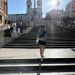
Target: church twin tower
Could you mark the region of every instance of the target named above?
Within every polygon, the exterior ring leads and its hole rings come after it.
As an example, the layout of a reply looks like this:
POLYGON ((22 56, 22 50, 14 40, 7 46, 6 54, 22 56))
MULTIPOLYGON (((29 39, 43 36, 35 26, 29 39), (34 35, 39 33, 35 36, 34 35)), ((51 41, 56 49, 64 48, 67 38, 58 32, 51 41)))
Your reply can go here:
POLYGON ((33 4, 32 0, 27 0, 27 8, 28 20, 40 20, 42 17, 42 0, 33 0, 34 2, 34 7, 33 9, 32 5, 33 7, 32 2, 33 4))

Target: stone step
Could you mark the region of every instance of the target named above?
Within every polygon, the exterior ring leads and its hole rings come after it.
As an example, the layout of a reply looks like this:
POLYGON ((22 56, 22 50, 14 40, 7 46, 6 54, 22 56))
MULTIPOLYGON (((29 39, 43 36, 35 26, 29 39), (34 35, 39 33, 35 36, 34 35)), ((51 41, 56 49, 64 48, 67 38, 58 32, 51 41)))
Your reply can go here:
MULTIPOLYGON (((67 39, 75 39, 74 37, 75 37, 75 36, 69 36, 70 37, 66 36, 68 37, 64 36, 56 36, 58 37, 54 36, 48 36, 47 39, 64 39, 62 40, 67 39)), ((36 39, 36 36, 27 36, 25 37, 20 37, 17 39, 36 39)))
MULTIPOLYGON (((51 45, 45 47, 48 48, 75 48, 75 45, 68 45, 70 46, 66 45, 67 46, 63 45, 54 45, 50 46, 51 45)), ((4 48, 29 48, 27 49, 39 48, 38 46, 12 46, 6 45, 8 46, 4 46, 4 48)))
MULTIPOLYGON (((65 42, 75 42, 75 39, 47 39, 47 42, 62 42, 60 43, 65 42)), ((28 42, 26 43, 31 42, 35 42, 37 40, 35 39, 16 39, 13 41, 11 42, 14 43, 21 42, 19 43, 26 42, 24 43, 28 42)))
MULTIPOLYGON (((75 40, 47 40, 48 45, 49 44, 54 43, 55 44, 64 43, 68 44, 72 43, 75 44, 75 40)), ((36 43, 36 40, 17 40, 10 42, 14 44, 17 43, 33 43, 31 44, 36 43)))
MULTIPOLYGON (((58 41, 60 42, 56 41, 58 42, 53 41, 55 42, 51 41, 53 42, 49 41, 51 42, 47 42, 47 45, 54 44, 65 44, 63 45, 68 44, 66 45, 70 44, 74 45, 75 44, 74 40, 73 42, 68 41, 66 42, 67 41, 63 42, 58 41)), ((6 45, 9 45, 13 44, 11 45, 19 44, 23 45, 21 44, 26 45, 28 44, 29 46, 29 44, 36 45, 37 45, 36 42, 37 41, 33 42, 13 42, 6 45)))
MULTIPOLYGON (((61 42, 59 43, 47 43, 46 47, 47 46, 75 46, 75 43, 64 43, 66 42, 62 43, 61 42)), ((37 44, 35 43, 11 43, 9 44, 5 45, 7 46, 37 46, 37 44)))
POLYGON ((37 59, 0 59, 0 65, 5 65, 3 64, 10 65, 8 64, 12 65, 17 64, 15 65, 22 64, 54 64, 57 65, 55 64, 59 65, 62 64, 60 65, 64 65, 67 64, 65 65, 71 64, 69 65, 75 64, 75 58, 43 58, 45 59, 41 62, 39 58, 35 58, 37 59))
POLYGON ((40 66, 11 66, 5 67, 7 66, 3 67, 5 66, 1 67, 0 68, 0 74, 5 73, 50 73, 55 72, 59 73, 64 72, 75 72, 75 65, 68 65, 54 66, 41 66, 41 64, 38 65, 40 66))
MULTIPOLYGON (((59 73, 55 73, 51 72, 53 73, 14 73, 14 75, 75 75, 75 72, 70 72, 62 73, 64 72, 59 73)), ((8 74, 0 74, 1 75, 13 75, 13 73, 8 73, 10 74, 6 73, 8 74)))

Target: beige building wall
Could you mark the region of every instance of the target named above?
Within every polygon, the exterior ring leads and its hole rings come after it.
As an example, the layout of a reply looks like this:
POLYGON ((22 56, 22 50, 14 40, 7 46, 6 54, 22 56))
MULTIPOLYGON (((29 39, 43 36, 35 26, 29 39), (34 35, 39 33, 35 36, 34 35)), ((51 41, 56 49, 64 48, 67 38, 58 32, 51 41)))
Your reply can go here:
POLYGON ((70 4, 71 8, 70 6, 71 12, 69 14, 70 17, 75 17, 75 0, 72 0, 71 5, 70 4))
POLYGON ((67 4, 65 11, 66 11, 66 15, 70 17, 75 17, 75 0, 72 0, 71 2, 67 4))
MULTIPOLYGON (((4 30, 3 32, 4 26, 7 22, 6 21, 8 17, 8 0, 0 0, 0 48, 4 46, 5 43, 7 43, 7 41, 5 37, 4 36, 4 30)), ((7 39, 9 39, 8 37, 7 39)))
POLYGON ((6 21, 8 17, 8 0, 0 0, 0 26, 2 26, 6 24, 6 21))

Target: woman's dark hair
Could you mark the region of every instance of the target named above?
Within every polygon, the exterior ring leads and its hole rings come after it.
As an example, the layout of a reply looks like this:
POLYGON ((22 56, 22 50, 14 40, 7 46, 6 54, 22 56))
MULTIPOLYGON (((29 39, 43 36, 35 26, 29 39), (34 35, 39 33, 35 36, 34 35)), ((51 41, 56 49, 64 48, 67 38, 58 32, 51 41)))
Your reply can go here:
POLYGON ((40 25, 42 26, 40 27, 45 29, 45 25, 40 25))

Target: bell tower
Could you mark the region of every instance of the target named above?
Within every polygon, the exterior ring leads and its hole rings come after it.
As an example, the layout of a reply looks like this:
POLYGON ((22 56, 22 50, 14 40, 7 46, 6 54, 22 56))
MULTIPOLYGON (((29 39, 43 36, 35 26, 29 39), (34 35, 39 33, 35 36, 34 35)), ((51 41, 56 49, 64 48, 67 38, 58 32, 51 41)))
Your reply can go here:
POLYGON ((42 18, 42 0, 37 0, 37 6, 39 13, 39 18, 42 18))
POLYGON ((29 13, 29 12, 32 7, 32 1, 31 0, 27 0, 27 13, 29 13))
POLYGON ((31 0, 27 0, 27 20, 31 20, 31 15, 32 5, 32 1, 31 0))

